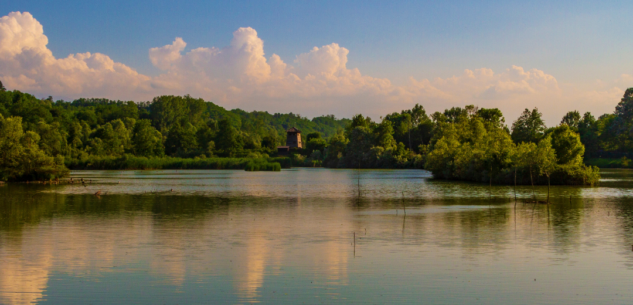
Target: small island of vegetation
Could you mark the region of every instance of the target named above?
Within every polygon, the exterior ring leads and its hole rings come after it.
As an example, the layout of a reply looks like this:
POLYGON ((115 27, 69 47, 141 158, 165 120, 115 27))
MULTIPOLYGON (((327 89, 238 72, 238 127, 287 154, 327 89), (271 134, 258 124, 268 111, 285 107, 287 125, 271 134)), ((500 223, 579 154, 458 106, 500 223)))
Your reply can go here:
POLYGON ((428 115, 422 106, 386 115, 380 123, 358 114, 351 119, 338 119, 331 115, 308 119, 299 115, 225 109, 213 103, 187 96, 158 96, 150 102, 116 101, 104 99, 79 99, 69 102, 52 98, 40 99, 24 92, 7 90, 0 84, 0 181, 48 180, 62 178, 68 174, 68 169, 233 169, 278 171, 293 166, 341 168, 410 168, 427 169, 437 178, 503 184, 596 184, 600 177, 596 165, 617 160, 619 165, 628 166, 633 138, 633 89, 628 89, 613 114, 604 114, 597 119, 588 112, 582 116, 576 111, 569 112, 557 127, 547 128, 538 109, 526 110, 508 127, 500 110, 481 108, 475 106, 455 107, 428 115), (293 126, 303 130, 301 148, 293 148, 288 155, 278 156, 277 147, 285 144, 285 131, 293 126))

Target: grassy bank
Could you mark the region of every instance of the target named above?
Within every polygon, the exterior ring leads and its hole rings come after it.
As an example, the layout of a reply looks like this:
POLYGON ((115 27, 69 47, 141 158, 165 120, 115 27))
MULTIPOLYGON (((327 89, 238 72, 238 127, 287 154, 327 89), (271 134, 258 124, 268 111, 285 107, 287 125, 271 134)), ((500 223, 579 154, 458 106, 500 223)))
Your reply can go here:
POLYGON ((633 168, 633 162, 631 162, 631 159, 625 158, 592 158, 590 159, 586 159, 585 162, 588 165, 596 166, 600 168, 633 168))
POLYGON ((157 157, 151 158, 131 156, 124 156, 122 157, 92 157, 79 160, 75 159, 67 160, 66 165, 69 169, 76 170, 84 169, 99 170, 126 170, 175 169, 240 169, 250 171, 279 171, 283 168, 289 168, 291 164, 289 158, 189 158, 157 157))

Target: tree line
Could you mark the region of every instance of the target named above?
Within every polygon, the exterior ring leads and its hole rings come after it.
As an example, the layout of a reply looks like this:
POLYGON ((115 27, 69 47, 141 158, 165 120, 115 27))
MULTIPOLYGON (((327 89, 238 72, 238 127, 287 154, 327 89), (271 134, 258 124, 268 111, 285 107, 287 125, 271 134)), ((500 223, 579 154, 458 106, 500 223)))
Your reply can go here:
POLYGON ((626 156, 633 145, 633 88, 628 89, 613 114, 605 114, 596 119, 588 112, 582 116, 576 111, 567 112, 559 126, 547 128, 538 109, 526 110, 508 127, 500 110, 481 108, 475 106, 455 107, 428 115, 422 106, 388 114, 378 122, 358 114, 351 119, 338 119, 331 115, 308 119, 297 114, 268 113, 259 111, 227 110, 213 103, 187 96, 159 96, 148 102, 119 101, 81 98, 70 102, 49 98, 39 99, 27 93, 6 90, 0 84, 0 180, 48 179, 64 175, 67 171, 64 165, 81 164, 89 167, 91 160, 126 158, 265 158, 276 155, 276 147, 285 144, 285 130, 294 126, 301 130, 305 147, 291 152, 292 165, 297 166, 320 166, 336 168, 426 168, 438 178, 505 183, 517 182, 588 184, 596 182, 599 176, 596 168, 585 166, 583 159, 604 156, 626 156), (34 160, 32 165, 22 160, 34 160))

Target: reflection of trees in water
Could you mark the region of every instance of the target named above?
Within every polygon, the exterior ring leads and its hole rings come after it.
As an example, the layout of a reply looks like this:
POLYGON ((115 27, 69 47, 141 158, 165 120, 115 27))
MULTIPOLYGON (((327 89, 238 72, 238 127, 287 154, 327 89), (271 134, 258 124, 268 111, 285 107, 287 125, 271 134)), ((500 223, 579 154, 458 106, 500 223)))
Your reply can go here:
POLYGON ((609 222, 613 222, 620 232, 615 237, 618 248, 617 253, 622 256, 625 266, 629 269, 633 269, 633 253, 632 255, 633 247, 633 199, 624 197, 605 200, 603 204, 608 206, 609 213, 608 214, 609 222))
POLYGON ((66 195, 38 192, 47 188, 42 186, 11 185, 11 193, 0 188, 0 257, 5 252, 33 254, 10 261, 11 270, 4 270, 0 280, 0 291, 43 290, 52 271, 73 274, 88 270, 107 272, 112 265, 125 265, 135 260, 145 261, 152 276, 166 279, 174 286, 182 285, 193 278, 211 273, 231 275, 234 289, 248 302, 262 299, 262 289, 267 278, 281 274, 281 266, 307 265, 311 277, 324 279, 333 285, 347 285, 349 260, 353 258, 350 243, 353 232, 357 232, 357 255, 362 256, 383 246, 392 250, 415 251, 443 248, 467 259, 475 259, 484 255, 515 255, 531 251, 542 253, 552 252, 563 255, 545 259, 561 259, 587 246, 588 235, 616 239, 627 266, 633 268, 630 252, 633 236, 633 206, 627 198, 612 200, 580 200, 583 188, 554 188, 548 218, 547 205, 518 204, 515 211, 513 199, 496 196, 504 191, 493 192, 493 200, 488 200, 485 187, 483 198, 425 198, 422 192, 411 189, 403 199, 408 212, 404 219, 402 196, 398 193, 387 199, 372 197, 370 191, 364 192, 362 198, 325 199, 310 197, 294 197, 275 198, 248 196, 207 197, 203 196, 181 196, 168 193, 133 195, 66 195), (613 232, 616 237, 602 236, 606 232, 613 232), (596 235, 596 227, 604 228, 601 233, 596 235), (574 200, 569 206, 570 193, 574 200), (233 260, 232 264, 218 263, 233 260))
POLYGON ((310 202, 300 211, 300 198, 287 198, 174 196, 169 194, 149 195, 106 195, 99 197, 92 195, 62 195, 47 193, 12 192, 0 200, 0 210, 3 220, 0 229, 0 258, 7 253, 34 253, 38 255, 18 256, 4 269, 0 278, 0 291, 34 291, 33 295, 22 301, 8 295, 0 295, 8 304, 28 303, 40 297, 47 286, 48 278, 54 272, 80 276, 89 271, 91 275, 110 272, 112 266, 125 266, 138 260, 146 263, 149 272, 175 286, 180 286, 192 276, 212 272, 233 274, 236 289, 246 300, 257 300, 266 275, 271 272, 271 266, 280 266, 288 248, 305 242, 305 237, 297 232, 297 228, 304 232, 311 232, 310 237, 320 246, 316 247, 299 247, 303 258, 312 258, 319 276, 324 276, 328 283, 347 283, 347 265, 348 247, 341 243, 339 232, 350 231, 347 207, 338 203, 310 202), (323 220, 345 223, 340 227, 323 226, 323 220), (225 262, 217 263, 222 258, 235 260, 228 273, 225 262), (226 254, 217 250, 226 248, 226 254), (319 215, 317 222, 314 215, 319 215))

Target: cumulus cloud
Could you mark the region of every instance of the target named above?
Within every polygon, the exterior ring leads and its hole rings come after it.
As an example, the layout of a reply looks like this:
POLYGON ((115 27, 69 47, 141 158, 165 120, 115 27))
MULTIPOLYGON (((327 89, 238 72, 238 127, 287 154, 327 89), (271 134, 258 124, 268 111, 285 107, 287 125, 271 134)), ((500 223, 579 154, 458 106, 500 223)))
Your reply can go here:
POLYGON ((48 39, 44 34, 42 25, 29 13, 12 12, 8 15, 0 18, 0 75, 6 87, 46 95, 77 96, 104 95, 117 96, 122 98, 127 94, 133 95, 148 90, 150 78, 140 74, 131 68, 123 64, 115 62, 106 55, 98 53, 84 53, 72 54, 62 59, 57 59, 47 47, 48 39))
POLYGON ((486 68, 472 70, 466 69, 462 74, 444 78, 426 79, 410 79, 408 83, 399 85, 383 78, 377 78, 362 74, 358 69, 347 67, 349 50, 336 43, 314 48, 298 56, 289 64, 276 54, 266 57, 264 50, 264 42, 254 29, 247 27, 236 30, 229 45, 225 47, 199 47, 186 51, 187 43, 179 36, 170 44, 149 49, 149 60, 162 72, 154 76, 145 75, 100 53, 85 53, 71 54, 64 58, 55 58, 47 47, 48 39, 44 34, 43 26, 29 13, 14 12, 0 18, 0 78, 8 89, 17 89, 43 96, 53 95, 60 98, 103 97, 130 100, 147 100, 162 94, 189 94, 215 102, 230 109, 238 107, 248 110, 267 110, 273 112, 297 112, 310 116, 330 113, 348 117, 359 112, 377 117, 386 113, 412 107, 414 103, 420 103, 430 111, 442 110, 449 107, 476 104, 483 107, 498 107, 510 117, 515 117, 524 108, 540 107, 557 116, 577 106, 595 109, 589 100, 595 98, 594 104, 614 106, 619 98, 607 101, 622 93, 626 83, 631 83, 632 75, 622 75, 618 80, 596 84, 585 90, 560 85, 555 77, 541 70, 513 66, 499 73, 486 68))

